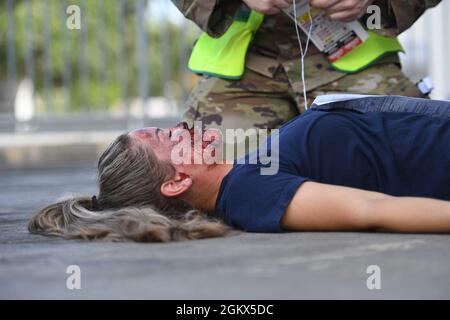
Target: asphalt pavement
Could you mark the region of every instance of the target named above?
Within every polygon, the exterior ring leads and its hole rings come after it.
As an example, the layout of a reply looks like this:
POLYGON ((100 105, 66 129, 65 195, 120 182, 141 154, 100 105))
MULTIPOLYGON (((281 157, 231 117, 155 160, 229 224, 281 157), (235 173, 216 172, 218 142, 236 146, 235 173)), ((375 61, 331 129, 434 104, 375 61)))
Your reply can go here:
POLYGON ((96 193, 94 166, 74 168, 11 170, 0 170, 0 298, 63 299, 97 298, 114 299, 132 298, 137 299, 311 299, 316 298, 333 299, 450 298, 450 235, 436 235, 361 233, 297 233, 269 234, 234 232, 229 237, 176 243, 156 244, 71 241, 28 234, 26 227, 27 220, 36 209, 67 193, 92 195, 96 193), (74 274, 66 273, 71 264, 79 267, 81 289, 69 289, 66 282, 74 274))

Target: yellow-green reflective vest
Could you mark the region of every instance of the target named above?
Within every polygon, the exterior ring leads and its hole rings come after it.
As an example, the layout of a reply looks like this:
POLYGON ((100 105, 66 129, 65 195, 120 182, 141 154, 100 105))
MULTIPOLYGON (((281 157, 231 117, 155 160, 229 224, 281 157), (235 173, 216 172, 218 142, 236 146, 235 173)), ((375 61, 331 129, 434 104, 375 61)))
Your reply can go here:
MULTIPOLYGON (((213 38, 206 33, 202 33, 196 43, 191 54, 188 66, 191 71, 200 74, 205 74, 227 79, 240 79, 244 73, 246 53, 254 35, 263 21, 264 15, 254 11, 246 11, 240 10, 232 24, 224 34, 218 38, 213 38)), ((397 38, 385 37, 371 31, 367 31, 369 36, 364 42, 341 58, 330 64, 337 70, 349 73, 357 72, 365 68, 387 54, 402 51, 404 50, 397 38)))

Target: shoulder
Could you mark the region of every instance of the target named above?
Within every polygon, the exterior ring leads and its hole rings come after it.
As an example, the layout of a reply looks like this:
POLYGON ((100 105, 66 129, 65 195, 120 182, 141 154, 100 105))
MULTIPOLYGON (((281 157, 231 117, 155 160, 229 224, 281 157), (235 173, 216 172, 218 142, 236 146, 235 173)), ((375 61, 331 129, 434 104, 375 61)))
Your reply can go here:
POLYGON ((261 166, 245 164, 235 166, 228 176, 226 176, 222 182, 221 188, 216 205, 216 210, 219 215, 223 217, 226 222, 236 227, 247 231, 260 232, 281 232, 279 222, 297 189, 308 178, 306 178, 280 171, 273 175, 261 175, 261 166))

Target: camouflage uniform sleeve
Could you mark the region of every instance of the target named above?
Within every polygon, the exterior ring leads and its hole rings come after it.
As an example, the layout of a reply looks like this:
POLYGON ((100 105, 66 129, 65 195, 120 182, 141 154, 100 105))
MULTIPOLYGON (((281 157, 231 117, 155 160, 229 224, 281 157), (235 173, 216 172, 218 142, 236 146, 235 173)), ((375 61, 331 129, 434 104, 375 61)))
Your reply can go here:
POLYGON ((381 9, 383 24, 383 29, 388 30, 391 36, 395 36, 410 28, 428 8, 432 8, 441 2, 441 0, 377 0, 372 4, 378 5, 381 9))
POLYGON ((224 33, 231 24, 237 11, 242 4, 242 0, 171 0, 184 16, 195 23, 204 31, 213 37, 219 37, 224 33))

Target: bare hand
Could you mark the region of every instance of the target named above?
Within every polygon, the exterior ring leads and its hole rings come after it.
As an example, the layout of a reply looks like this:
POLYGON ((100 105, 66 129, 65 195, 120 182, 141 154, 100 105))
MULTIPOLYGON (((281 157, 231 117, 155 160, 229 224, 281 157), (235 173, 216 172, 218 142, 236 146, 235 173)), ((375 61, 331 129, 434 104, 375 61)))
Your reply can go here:
POLYGON ((312 7, 324 9, 327 12, 331 19, 344 22, 349 22, 354 21, 362 17, 366 12, 368 6, 372 4, 375 0, 311 0, 310 4, 312 7))
POLYGON ((280 9, 285 9, 289 8, 293 4, 292 0, 243 0, 244 4, 245 2, 249 8, 258 12, 269 15, 278 13, 282 10, 280 9))

